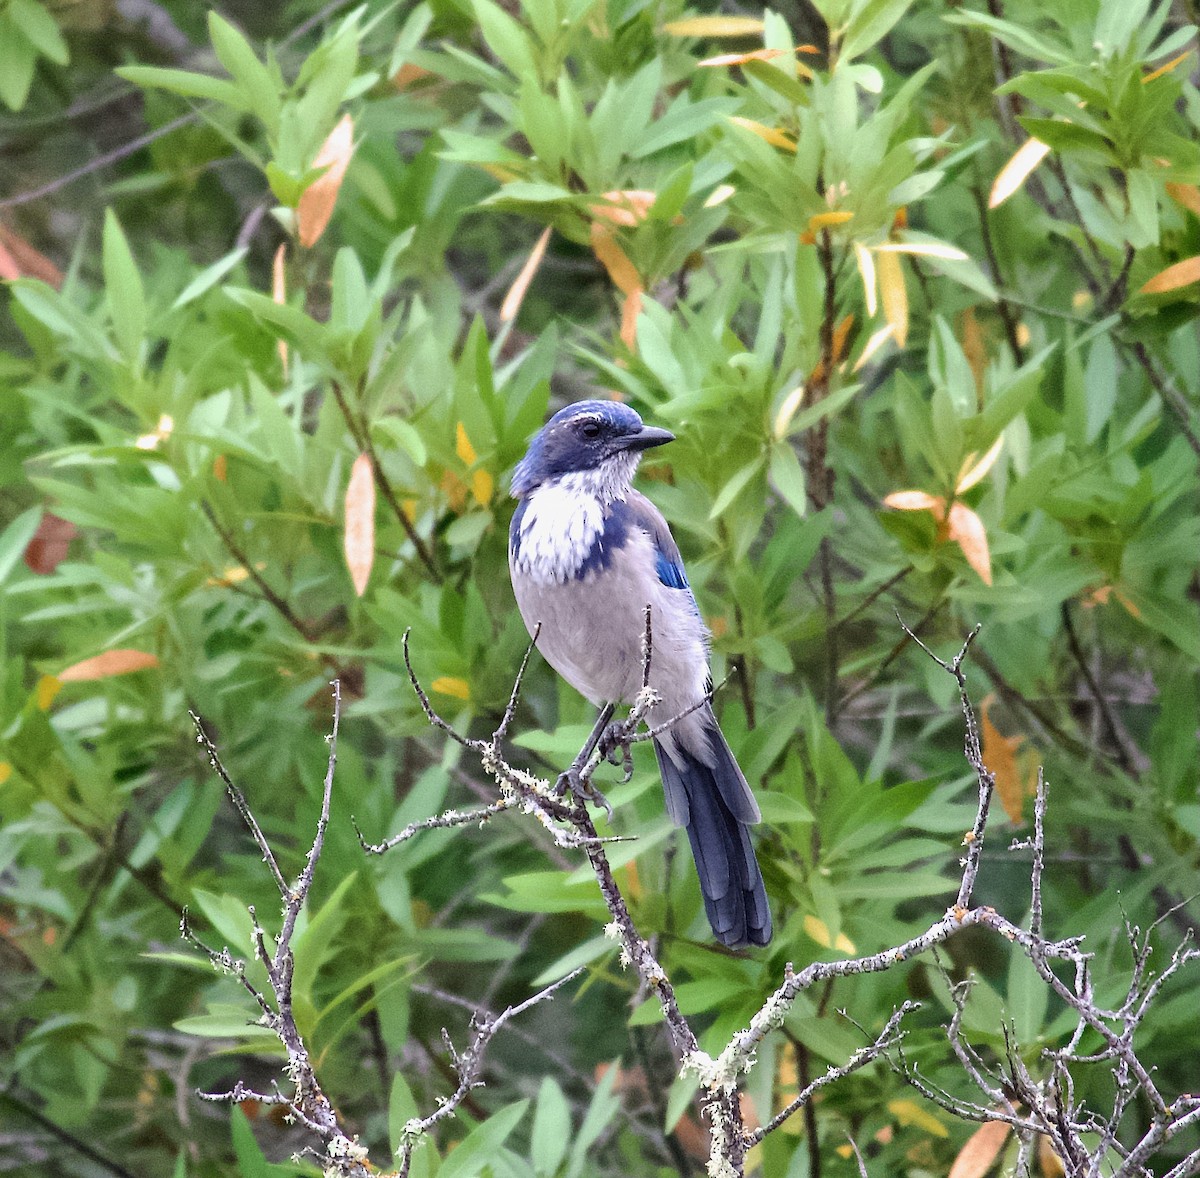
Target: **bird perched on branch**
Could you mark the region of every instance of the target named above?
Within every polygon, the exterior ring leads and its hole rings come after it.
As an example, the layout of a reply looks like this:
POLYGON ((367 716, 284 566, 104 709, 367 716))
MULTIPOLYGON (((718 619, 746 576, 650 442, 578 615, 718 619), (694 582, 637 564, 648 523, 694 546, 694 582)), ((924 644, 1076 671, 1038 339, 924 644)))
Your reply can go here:
POLYGON ((559 411, 534 438, 513 476, 510 492, 519 502, 510 527, 509 556, 513 588, 521 614, 540 651, 558 674, 602 710, 591 740, 559 785, 580 789, 578 771, 604 733, 617 703, 632 702, 643 685, 643 653, 647 606, 650 611, 649 685, 660 698, 646 718, 653 728, 674 721, 653 739, 669 815, 687 830, 708 918, 717 939, 731 947, 768 944, 773 929, 764 886, 747 828, 760 820, 760 811, 712 711, 707 631, 690 589, 677 546, 660 511, 630 484, 643 451, 675 440, 671 432, 644 424, 636 411, 618 402, 582 401, 559 411))

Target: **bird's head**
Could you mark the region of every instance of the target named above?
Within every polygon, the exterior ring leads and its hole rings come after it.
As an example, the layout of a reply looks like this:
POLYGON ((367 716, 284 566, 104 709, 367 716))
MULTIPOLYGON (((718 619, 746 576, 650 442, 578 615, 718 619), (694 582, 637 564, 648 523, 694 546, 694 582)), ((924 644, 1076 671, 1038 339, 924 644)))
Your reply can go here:
POLYGON ((512 496, 521 498, 540 486, 570 475, 591 476, 592 492, 603 498, 612 497, 627 490, 642 451, 673 441, 675 436, 666 430, 646 425, 633 409, 619 402, 588 400, 570 405, 556 413, 533 439, 525 456, 515 469, 511 485, 512 496))

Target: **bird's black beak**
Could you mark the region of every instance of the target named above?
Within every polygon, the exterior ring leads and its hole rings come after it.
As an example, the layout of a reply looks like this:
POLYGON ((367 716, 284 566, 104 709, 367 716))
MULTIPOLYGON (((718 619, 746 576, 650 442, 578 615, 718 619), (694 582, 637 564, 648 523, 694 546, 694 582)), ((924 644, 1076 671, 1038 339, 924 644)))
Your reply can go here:
POLYGON ((635 434, 628 435, 620 439, 621 448, 629 450, 641 451, 667 444, 675 440, 675 435, 667 430, 651 426, 643 426, 639 432, 635 434))

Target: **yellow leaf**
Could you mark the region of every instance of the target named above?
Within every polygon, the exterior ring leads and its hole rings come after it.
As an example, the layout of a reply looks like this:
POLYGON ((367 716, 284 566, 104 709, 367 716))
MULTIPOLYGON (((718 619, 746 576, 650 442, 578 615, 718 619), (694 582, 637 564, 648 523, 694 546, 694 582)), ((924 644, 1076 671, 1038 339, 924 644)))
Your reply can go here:
POLYGON ((813 233, 822 228, 844 224, 853 218, 854 212, 846 210, 834 210, 815 214, 809 218, 808 230, 813 233))
POLYGON ((365 453, 358 456, 353 465, 345 496, 344 511, 344 554, 356 595, 361 598, 369 581, 375 554, 375 521, 376 489, 370 457, 365 453))
POLYGON ((1025 792, 1023 776, 1018 766, 1016 754, 1025 739, 1023 735, 1005 736, 999 731, 992 720, 991 709, 996 697, 991 693, 980 702, 983 761, 995 779, 996 789, 1006 814, 1012 823, 1018 824, 1022 821, 1025 792))
POLYGON ((1138 291, 1142 294, 1156 294, 1171 291, 1200 281, 1200 254, 1174 264, 1161 271, 1146 282, 1138 291))
POLYGON ((985 529, 981 519, 974 511, 960 501, 951 505, 948 518, 948 534, 950 539, 958 543, 967 561, 985 583, 990 586, 992 582, 989 547, 985 529))
POLYGON ((149 433, 139 436, 135 441, 136 448, 143 450, 155 450, 161 441, 167 440, 173 430, 174 422, 170 415, 162 414, 155 430, 149 433))
POLYGON ((115 649, 74 664, 58 674, 57 678, 60 683, 93 680, 130 673, 159 666, 159 660, 155 655, 134 649, 115 649))
POLYGON ((1143 85, 1148 83, 1172 71, 1191 56, 1194 50, 1190 49, 1181 53, 1167 62, 1148 73, 1141 80, 1143 85))
POLYGON ((722 184, 717 186, 705 201, 703 207, 708 208, 716 207, 727 200, 736 193, 735 186, 728 184, 722 184))
POLYGON ((548 226, 539 237, 516 279, 505 296, 499 314, 501 322, 509 322, 515 319, 530 284, 540 265, 545 254, 553 227, 548 226))
POLYGON ((988 208, 997 208, 1022 187, 1028 177, 1050 151, 1049 146, 1035 138, 1031 138, 1020 146, 997 175, 990 194, 988 208))
POLYGON ((1200 219, 1200 188, 1195 185, 1172 182, 1167 182, 1165 186, 1167 193, 1179 204, 1193 213, 1196 217, 1200 219))
POLYGON ((864 290, 866 309, 869 317, 874 317, 877 310, 877 287, 875 266, 872 253, 867 247, 856 241, 854 247, 857 264, 864 290))
POLYGON ((878 253, 900 253, 920 256, 924 256, 953 261, 969 260, 969 255, 959 248, 943 242, 929 241, 902 241, 900 242, 887 242, 874 247, 878 253))
POLYGON ((51 675, 44 675, 39 678, 35 691, 35 699, 38 710, 47 711, 50 707, 62 686, 61 679, 51 675))
POLYGON ((743 64, 753 61, 767 61, 785 55, 785 50, 764 48, 741 53, 732 53, 719 55, 701 61, 697 63, 699 67, 723 67, 743 64))
POLYGON ((971 468, 970 463, 974 460, 975 454, 969 455, 963 466, 963 470, 960 474, 955 488, 956 494, 961 494, 978 484, 988 473, 999 456, 1003 446, 1003 435, 1001 435, 989 449, 982 459, 971 468))
POLYGON ((459 421, 456 426, 456 454, 465 465, 472 466, 477 460, 477 454, 468 436, 463 422, 459 421))
POLYGON ((12 765, 7 762, 0 762, 0 786, 8 781, 12 774, 12 765))
POLYGON ((470 699, 470 685, 466 680, 456 677, 439 677, 432 682, 431 689, 436 693, 466 701, 470 699))
POLYGON ((801 384, 789 392, 782 403, 775 420, 774 435, 776 439, 781 439, 786 436, 787 430, 792 418, 802 403, 807 389, 806 384, 801 384))
POLYGON ((889 322, 871 335, 858 359, 855 363, 852 370, 857 372, 868 363, 871 358, 894 333, 894 327, 889 322))
POLYGON ((937 1117, 919 1105, 915 1100, 904 1098, 889 1101, 886 1107, 902 1126, 916 1126, 937 1137, 949 1137, 949 1132, 937 1117))
POLYGON ((1062 1160, 1053 1148, 1049 1138, 1044 1135, 1039 1135, 1038 1142, 1038 1155, 1039 1167, 1044 1178, 1061 1178, 1065 1173, 1065 1167, 1062 1160))
POLYGON ((741 37, 761 34, 765 27, 762 19, 749 17, 733 16, 698 16, 665 23, 662 30, 670 35, 682 37, 741 37))
POLYGON ((327 169, 302 193, 296 212, 298 234, 301 245, 309 249, 320 239, 330 220, 345 174, 354 151, 353 135, 354 125, 350 115, 346 113, 326 138, 313 161, 312 167, 327 169))
POLYGON ((780 130, 772 128, 754 120, 737 116, 731 116, 729 121, 754 133, 771 145, 793 152, 796 152, 796 141, 780 130))
MULTIPOLYGON (((275 304, 283 305, 286 301, 286 275, 285 271, 286 253, 286 242, 280 242, 273 259, 272 274, 272 297, 275 304)), ((277 342, 277 348, 285 378, 287 377, 289 357, 287 342, 280 338, 277 342)))
POLYGON ((943 498, 917 490, 906 490, 892 493, 886 496, 883 501, 886 506, 901 510, 929 510, 941 519, 945 513, 945 502, 943 498))
POLYGON ((883 311, 885 319, 893 328, 893 334, 898 346, 902 348, 906 345, 908 325, 908 300, 904 276, 899 255, 887 251, 878 257, 878 272, 881 290, 883 311))
POLYGON ((853 955, 856 951, 854 944, 841 932, 836 939, 831 938, 827 925, 814 915, 810 914, 805 916, 803 924, 806 934, 824 948, 834 948, 847 955, 853 955))
POLYGON ((950 1169, 948 1178, 983 1178, 992 1166, 999 1155, 1007 1139, 1011 1126, 1004 1121, 990 1121, 984 1123, 968 1140, 960 1151, 950 1169))
POLYGON ((480 506, 487 506, 491 501, 494 491, 494 479, 490 472, 485 469, 481 468, 473 472, 471 486, 472 495, 480 506))
POLYGON ((982 396, 984 387, 987 358, 987 351, 983 333, 973 307, 967 307, 961 315, 961 344, 974 378, 978 407, 982 409, 982 396))

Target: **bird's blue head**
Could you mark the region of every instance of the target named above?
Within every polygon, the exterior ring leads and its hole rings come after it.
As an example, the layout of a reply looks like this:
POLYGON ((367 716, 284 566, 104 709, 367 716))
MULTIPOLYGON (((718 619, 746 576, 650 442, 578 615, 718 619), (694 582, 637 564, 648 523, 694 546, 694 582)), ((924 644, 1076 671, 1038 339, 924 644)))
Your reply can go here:
POLYGON ((556 413, 533 439, 525 456, 515 469, 511 484, 512 496, 521 498, 543 484, 573 473, 596 472, 598 481, 627 486, 642 451, 673 441, 675 436, 666 430, 645 425, 633 409, 619 402, 588 400, 570 405, 556 413))

